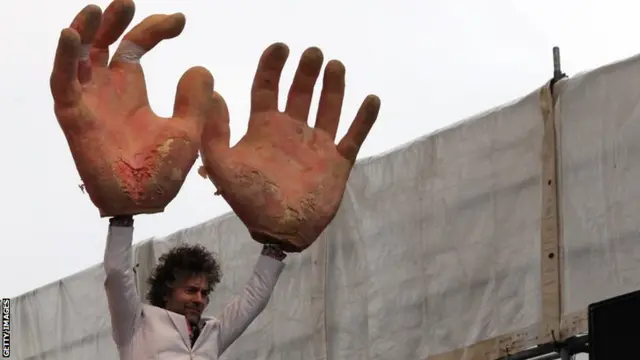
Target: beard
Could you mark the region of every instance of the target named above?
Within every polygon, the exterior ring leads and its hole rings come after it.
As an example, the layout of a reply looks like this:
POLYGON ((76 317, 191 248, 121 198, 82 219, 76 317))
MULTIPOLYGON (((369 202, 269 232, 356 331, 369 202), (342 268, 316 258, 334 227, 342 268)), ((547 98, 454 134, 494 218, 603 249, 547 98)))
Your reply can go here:
POLYGON ((184 311, 184 315, 189 322, 193 325, 197 325, 199 323, 201 316, 201 310, 196 306, 186 306, 184 311))

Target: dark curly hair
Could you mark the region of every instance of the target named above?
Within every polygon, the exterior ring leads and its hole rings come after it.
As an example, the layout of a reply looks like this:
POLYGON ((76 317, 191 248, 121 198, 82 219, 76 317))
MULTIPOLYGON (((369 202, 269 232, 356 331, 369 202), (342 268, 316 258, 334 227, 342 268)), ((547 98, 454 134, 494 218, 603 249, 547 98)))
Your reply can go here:
POLYGON ((208 251, 203 245, 189 245, 183 244, 175 247, 160 257, 157 265, 153 271, 147 282, 150 288, 146 296, 151 305, 163 308, 166 306, 166 298, 172 294, 172 289, 174 282, 178 279, 183 279, 190 276, 199 275, 205 275, 208 283, 208 293, 211 293, 216 285, 221 281, 222 273, 219 264, 212 252, 208 251))

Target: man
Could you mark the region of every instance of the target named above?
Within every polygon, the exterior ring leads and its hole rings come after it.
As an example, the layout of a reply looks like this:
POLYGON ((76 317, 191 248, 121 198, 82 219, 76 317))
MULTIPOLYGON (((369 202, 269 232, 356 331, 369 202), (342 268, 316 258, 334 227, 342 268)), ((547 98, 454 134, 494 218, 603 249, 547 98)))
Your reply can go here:
POLYGON ((193 67, 184 74, 178 84, 173 118, 160 118, 150 108, 140 58, 162 41, 179 35, 186 23, 183 14, 149 16, 127 33, 109 63, 109 48, 123 33, 132 20, 135 8, 132 0, 114 0, 104 12, 95 5, 86 6, 75 18, 70 26, 61 32, 50 81, 56 117, 64 133, 86 191, 102 217, 110 217, 104 262, 105 286, 114 338, 121 360, 215 360, 237 339, 266 306, 284 266, 285 252, 301 252, 314 242, 333 219, 338 209, 359 150, 377 118, 381 100, 371 94, 364 100, 345 136, 335 145, 345 87, 345 67, 334 59, 326 65, 315 125, 312 129, 307 123, 314 88, 323 64, 323 53, 317 48, 309 48, 302 54, 287 100, 285 111, 278 110, 279 80, 290 50, 281 42, 269 46, 260 58, 251 91, 251 112, 247 133, 235 146, 230 146, 229 114, 223 97, 213 90, 213 76, 203 67, 193 67), (221 278, 219 267, 212 254, 202 247, 179 247, 162 256, 150 280, 149 304, 143 304, 135 289, 131 263, 132 255, 133 215, 161 212, 176 195, 200 152, 202 159, 202 175, 210 179, 248 230, 252 238, 264 245, 245 290, 226 307, 218 318, 201 317, 212 291, 221 278))
POLYGON ((104 262, 106 275, 105 286, 112 322, 113 336, 122 359, 216 359, 239 337, 266 306, 284 266, 282 261, 287 255, 276 246, 265 245, 254 269, 253 274, 243 292, 226 306, 218 318, 202 317, 212 291, 221 278, 220 267, 210 252, 201 246, 178 246, 162 256, 149 281, 151 286, 147 298, 151 305, 143 304, 137 293, 132 268, 132 239, 134 222, 132 216, 118 216, 110 219, 104 262))

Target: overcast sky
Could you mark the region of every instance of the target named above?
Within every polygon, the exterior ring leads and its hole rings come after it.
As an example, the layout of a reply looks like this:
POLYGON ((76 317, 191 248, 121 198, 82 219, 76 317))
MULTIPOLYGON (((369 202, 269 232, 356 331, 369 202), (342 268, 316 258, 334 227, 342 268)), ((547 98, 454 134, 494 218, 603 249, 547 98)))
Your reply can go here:
MULTIPOLYGON (((561 46, 563 67, 569 75, 640 53, 638 5, 631 1, 567 1, 450 0, 446 2, 370 0, 365 2, 280 0, 254 1, 138 0, 135 23, 151 13, 184 12, 188 22, 182 36, 161 44, 143 59, 151 105, 160 116, 170 116, 178 79, 191 65, 204 65, 215 75, 216 89, 225 96, 231 112, 232 141, 237 141, 246 129, 249 106, 249 90, 260 53, 272 42, 281 41, 289 45, 292 53, 283 74, 281 98, 285 97, 300 53, 308 46, 320 46, 326 59, 339 58, 347 67, 347 91, 339 136, 343 134, 364 97, 373 92, 383 100, 378 121, 363 148, 361 157, 378 154, 449 124, 524 95, 546 82, 552 73, 551 47, 561 46)), ((4 50, 0 62, 4 136, 0 146, 4 164, 0 183, 4 193, 1 223, 4 233, 0 250, 2 267, 0 297, 12 297, 80 271, 102 260, 107 222, 100 219, 94 206, 78 187, 80 181, 65 140, 53 114, 48 81, 59 33, 85 4, 84 0, 56 1, 34 0, 27 2, 8 2, 0 14, 4 50)), ((214 187, 192 171, 179 195, 162 214, 138 217, 135 242, 154 236, 161 236, 203 222, 230 210, 221 198, 213 196, 214 187)), ((100 0, 97 4, 105 8, 109 2, 100 0)))

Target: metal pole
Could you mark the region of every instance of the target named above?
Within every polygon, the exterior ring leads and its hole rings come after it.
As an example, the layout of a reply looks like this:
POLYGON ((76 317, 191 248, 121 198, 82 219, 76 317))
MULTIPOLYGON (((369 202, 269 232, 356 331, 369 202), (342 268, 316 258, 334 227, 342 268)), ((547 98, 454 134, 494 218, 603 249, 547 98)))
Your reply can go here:
POLYGON ((530 360, 556 360, 560 358, 560 355, 557 353, 551 353, 553 354, 542 355, 544 356, 534 358, 530 360))
POLYGON ((537 347, 530 349, 524 350, 516 354, 505 356, 498 360, 524 360, 533 359, 537 357, 543 356, 555 351, 555 345, 550 343, 548 344, 538 345, 537 347))
POLYGON ((573 354, 588 352, 588 348, 587 344, 588 340, 588 335, 573 336, 561 343, 550 343, 539 345, 536 347, 528 349, 512 355, 507 355, 497 360, 555 360, 559 359, 564 360, 570 360, 573 354))
POLYGON ((553 76, 554 80, 560 80, 564 75, 562 72, 561 68, 560 55, 560 51, 558 46, 554 46, 556 47, 553 47, 553 67, 554 71, 553 76))

